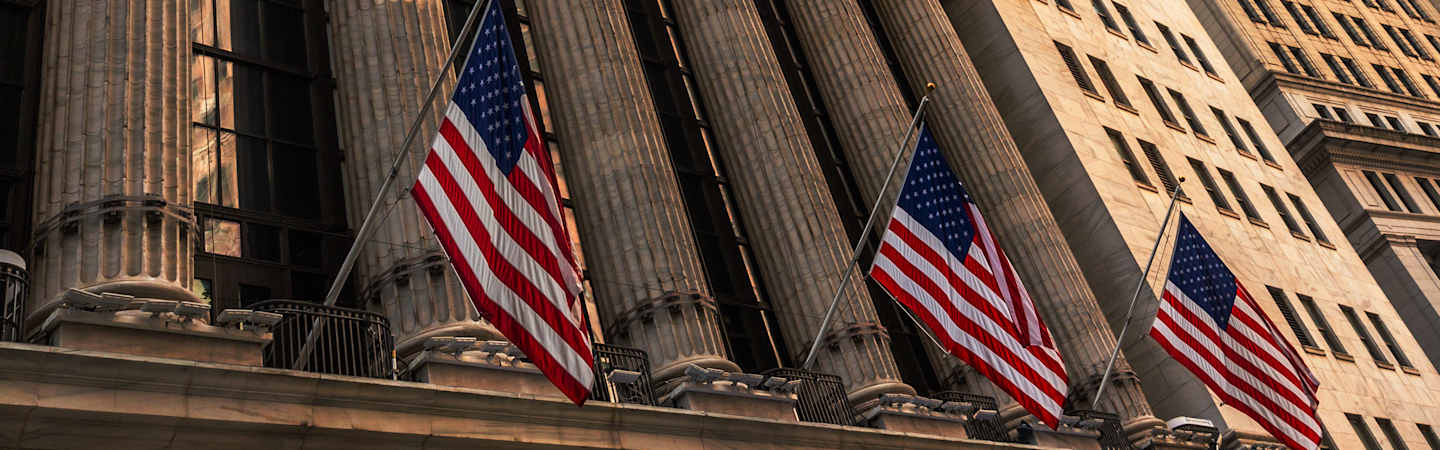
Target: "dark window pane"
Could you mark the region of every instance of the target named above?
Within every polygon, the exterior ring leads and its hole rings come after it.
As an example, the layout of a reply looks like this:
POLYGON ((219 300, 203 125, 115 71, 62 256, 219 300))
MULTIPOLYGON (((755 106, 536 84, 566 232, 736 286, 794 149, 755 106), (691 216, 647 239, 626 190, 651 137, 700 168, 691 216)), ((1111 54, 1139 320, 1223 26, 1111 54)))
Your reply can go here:
POLYGON ((216 0, 218 44, 220 48, 233 51, 240 54, 255 56, 259 56, 259 21, 258 2, 254 0, 216 0))
POLYGON ((280 213, 292 216, 311 218, 319 217, 321 210, 319 195, 317 156, 313 150, 276 143, 274 147, 274 169, 277 206, 280 213))
POLYGON ((329 287, 327 277, 323 275, 303 272, 292 272, 291 277, 291 298, 297 300, 309 301, 317 303, 323 301, 329 287))
POLYGON ((222 68, 218 76, 221 81, 221 93, 222 127, 232 127, 238 131, 260 134, 264 134, 264 96, 263 73, 258 69, 240 64, 223 64, 222 67, 230 68, 233 75, 233 95, 227 95, 225 81, 226 74, 222 68))
POLYGON ((262 211, 267 211, 271 208, 270 191, 270 177, 265 144, 262 140, 246 137, 240 137, 238 141, 237 156, 239 167, 239 179, 240 207, 244 209, 262 211))
POLYGON ((272 299, 271 289, 268 287, 249 285, 243 283, 239 285, 240 297, 240 307, 247 307, 257 302, 272 299))
POLYGON ((276 262, 280 262, 280 230, 273 226, 254 224, 246 224, 244 257, 276 262))
POLYGON ((273 130, 271 137, 307 144, 313 142, 312 132, 311 99, 308 80, 302 78, 272 73, 270 79, 270 98, 273 130))
POLYGON ((291 230, 288 234, 289 242, 289 263, 293 265, 316 267, 320 267, 323 261, 322 248, 322 239, 320 235, 315 233, 291 230))
POLYGON ((18 149, 20 107, 22 88, 12 86, 0 85, 0 165, 8 167, 15 165, 18 149))
POLYGON ((265 52, 267 60, 274 63, 300 68, 305 68, 307 64, 307 57, 305 39, 304 14, 299 10, 295 8, 266 3, 264 11, 265 52))

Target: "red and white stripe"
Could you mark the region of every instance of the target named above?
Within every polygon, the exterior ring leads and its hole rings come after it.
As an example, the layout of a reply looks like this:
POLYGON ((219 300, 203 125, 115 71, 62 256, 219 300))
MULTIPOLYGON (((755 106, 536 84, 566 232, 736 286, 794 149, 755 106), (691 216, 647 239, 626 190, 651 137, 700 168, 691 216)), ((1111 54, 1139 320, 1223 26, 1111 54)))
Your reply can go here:
POLYGON ((429 154, 413 188, 413 195, 449 257, 459 278, 477 309, 532 361, 566 396, 579 405, 587 398, 594 379, 591 344, 583 322, 575 313, 579 282, 571 246, 560 211, 553 165, 538 134, 533 115, 527 106, 524 113, 529 135, 521 157, 508 176, 502 172, 462 109, 451 103, 429 154))
POLYGON ((1253 418, 1267 431, 1290 447, 1298 449, 1318 449, 1323 431, 1316 413, 1318 381, 1300 361, 1299 356, 1242 286, 1237 289, 1237 296, 1227 328, 1221 331, 1214 320, 1174 284, 1167 281, 1160 308, 1150 334, 1170 354, 1204 381, 1224 402, 1253 418))
POLYGON ((1005 391, 1030 412, 1053 428, 1057 426, 1068 390, 1068 381, 1062 361, 1028 294, 973 203, 967 207, 979 230, 963 261, 957 260, 938 238, 918 223, 902 208, 895 209, 870 275, 930 328, 947 351, 964 361, 1005 391))

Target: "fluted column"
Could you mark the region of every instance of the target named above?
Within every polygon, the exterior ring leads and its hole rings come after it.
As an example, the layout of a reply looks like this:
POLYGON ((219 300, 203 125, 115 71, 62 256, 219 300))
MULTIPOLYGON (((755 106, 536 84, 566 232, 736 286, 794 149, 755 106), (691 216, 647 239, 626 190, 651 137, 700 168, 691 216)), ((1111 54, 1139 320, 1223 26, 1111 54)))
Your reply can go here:
POLYGON ((724 338, 706 280, 675 175, 622 2, 618 0, 530 0, 537 53, 546 72, 563 75, 550 78, 546 84, 552 120, 563 141, 560 147, 566 176, 576 207, 576 216, 585 250, 587 271, 608 339, 614 343, 641 348, 648 351, 657 382, 680 375, 691 364, 731 371, 739 368, 726 358, 724 338))
POLYGON ((45 318, 58 303, 58 296, 69 288, 192 301, 197 297, 188 290, 192 279, 192 230, 188 109, 184 102, 188 95, 189 44, 187 2, 180 0, 56 0, 48 3, 36 171, 32 292, 28 317, 32 323, 45 318))
MULTIPOLYGON (((1088 408, 1109 354, 1117 343, 1054 218, 938 0, 872 0, 876 10, 911 86, 924 86, 928 81, 938 84, 928 122, 943 151, 982 208, 1030 292, 1061 350, 1071 382, 1071 400, 1076 407, 1088 408)), ((1151 410, 1134 376, 1122 375, 1114 386, 1108 387, 1100 408, 1117 413, 1129 421, 1152 419, 1151 410)), ((1117 373, 1130 374, 1129 366, 1122 356, 1116 363, 1117 373)))
MULTIPOLYGON (((422 107, 422 102, 450 49, 442 0, 328 0, 332 62, 337 84, 335 96, 339 107, 340 138, 345 154, 344 170, 347 213, 352 227, 358 227, 400 149, 407 129, 422 107)), ((404 192, 422 164, 444 110, 445 96, 454 85, 453 72, 446 72, 438 102, 427 116, 406 163, 398 175, 401 181, 383 201, 395 203, 363 250, 352 278, 357 291, 371 307, 380 309, 389 317, 400 355, 416 352, 426 339, 435 336, 472 336, 491 339, 502 339, 492 326, 482 321, 468 299, 413 201, 404 192)))
MULTIPOLYGON (((735 193, 742 221, 748 232, 776 314, 795 360, 802 361, 851 256, 851 249, 806 132, 754 3, 748 0, 689 0, 673 4, 703 96, 711 100, 708 105, 719 145, 719 153, 735 193)), ((853 402, 863 402, 886 392, 914 392, 901 382, 884 327, 880 326, 871 300, 862 283, 852 283, 842 294, 835 320, 821 338, 815 369, 843 377, 853 402)))

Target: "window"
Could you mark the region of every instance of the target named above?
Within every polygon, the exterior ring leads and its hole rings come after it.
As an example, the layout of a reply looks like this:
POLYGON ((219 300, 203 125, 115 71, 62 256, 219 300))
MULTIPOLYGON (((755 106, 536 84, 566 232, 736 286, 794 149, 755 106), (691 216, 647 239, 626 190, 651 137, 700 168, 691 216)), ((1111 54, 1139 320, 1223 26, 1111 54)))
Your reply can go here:
POLYGON ((1097 74, 1116 105, 1129 108, 1133 108, 1132 104, 1114 76, 1106 62, 1093 56, 1088 56, 1092 67, 1096 70, 1097 74))
POLYGON ((1409 16, 1413 18, 1420 18, 1415 14, 1414 10, 1406 0, 1397 0, 1403 11, 1409 16))
POLYGON ((1174 100, 1181 113, 1191 128, 1197 136, 1208 137, 1208 133, 1193 111, 1184 95, 1172 89, 1168 89, 1169 94, 1174 100))
POLYGON ((1232 195, 1240 206, 1242 211, 1249 220, 1263 224, 1263 220, 1259 215, 1251 200, 1235 178, 1234 174, 1224 169, 1216 168, 1222 180, 1228 187, 1232 195))
POLYGON ((1280 62, 1286 72, 1294 74, 1300 74, 1300 71, 1297 65, 1292 61, 1290 56, 1282 46, 1276 43, 1270 42, 1268 44, 1272 51, 1280 62))
POLYGON ((1251 124, 1251 123, 1244 119, 1237 118, 1236 120, 1241 128, 1248 137, 1255 150, 1259 153, 1264 160, 1268 162, 1275 163, 1276 161, 1268 149, 1263 143, 1259 135, 1251 124))
POLYGON ((1435 129, 1433 125, 1429 123, 1417 120, 1416 123, 1419 128, 1420 128, 1421 132, 1427 136, 1434 137, 1440 137, 1440 135, 1437 135, 1435 129))
POLYGON ((1179 127, 1179 123, 1155 85, 1149 80, 1143 77, 1137 77, 1142 87, 1155 108, 1165 123, 1174 127, 1179 127))
POLYGON ((1339 13, 1332 13, 1333 16, 1353 42, 1357 45, 1364 47, 1369 47, 1368 43, 1361 34, 1359 34, 1347 17, 1339 13))
POLYGON ((1302 4, 1300 6, 1306 15, 1320 33, 1320 34, 1329 39, 1337 39, 1337 37, 1323 19, 1323 18, 1314 7, 1302 4))
POLYGON ((1362 417, 1354 414, 1345 413, 1345 416, 1364 446, 1365 450, 1382 450, 1382 449, 1362 417))
POLYGON ((1233 209, 1216 184, 1213 178, 1202 162, 1191 158, 1186 158, 1199 179, 1203 187, 1218 209, 1225 212, 1233 212, 1233 209))
POLYGON ((1340 59, 1347 68, 1356 81, 1362 86, 1368 88, 1373 88, 1373 85, 1360 67, 1353 59, 1345 57, 1340 57, 1340 59))
POLYGON ((1322 77, 1302 50, 1296 47, 1290 46, 1288 48, 1290 53, 1300 65, 1306 75, 1315 78, 1322 78, 1322 77))
POLYGON ((1366 312, 1367 318, 1399 365, 1403 368, 1415 369, 1413 365, 1389 331, 1387 326, 1379 316, 1372 312, 1366 312))
POLYGON ((1377 423, 1391 445, 1392 450, 1408 450, 1407 446, 1392 423, 1389 419, 1376 417, 1377 423))
POLYGON ((1117 23, 1102 0, 1092 0, 1092 4, 1103 25, 1108 29, 1117 32, 1121 31, 1117 23))
POLYGON ((1108 128, 1104 128, 1122 162, 1125 166, 1136 183, 1148 186, 1153 186, 1144 171, 1140 166, 1124 137, 1119 131, 1108 128))
POLYGON ((1075 11, 1074 7, 1069 0, 1055 0, 1055 4, 1061 9, 1066 11, 1073 12, 1075 11))
POLYGON ((1220 123, 1223 130, 1236 149, 1242 153, 1248 153, 1249 151, 1244 142, 1230 121, 1228 116, 1221 110, 1211 105, 1210 108, 1217 121, 1220 123))
POLYGON ((1167 42, 1178 60, 1184 64, 1188 65, 1192 64, 1190 59, 1180 45, 1178 40, 1168 27, 1156 21, 1155 23, 1159 31, 1167 42))
POLYGON ((1387 24, 1381 24, 1382 28, 1404 55, 1415 57, 1417 54, 1407 44, 1394 28, 1387 24))
POLYGON ((1433 185, 1429 179, 1421 177, 1415 177, 1416 182, 1420 185, 1422 190, 1430 201, 1437 212, 1440 212, 1440 191, 1437 191, 1436 185, 1433 185))
POLYGON ((1351 117, 1349 113, 1345 108, 1336 106, 1338 107, 1332 107, 1332 110, 1336 118, 1340 121, 1346 123, 1352 123, 1351 117))
POLYGON ((1191 37, 1187 35, 1181 34, 1181 38, 1183 39, 1193 55, 1204 71, 1208 74, 1218 76, 1218 74, 1208 58, 1203 52, 1196 41, 1191 37))
POLYGON ((1315 110, 1319 118, 1328 120, 1332 120, 1330 110, 1327 106, 1319 104, 1312 104, 1313 109, 1315 110))
POLYGON ((1377 38, 1373 31, 1363 19, 1356 17, 1351 17, 1357 27, 1365 36, 1367 40, 1375 50, 1388 51, 1388 47, 1381 41, 1377 38))
POLYGON ((1288 198, 1313 236, 1317 242, 1329 244, 1330 242, 1327 236, 1323 231, 1316 220, 1301 199, 1297 196, 1293 194, 1287 193, 1288 198))
POLYGON ((1360 320, 1355 310, 1347 305, 1339 305, 1342 313, 1355 331, 1370 355, 1378 365, 1384 368, 1392 368, 1393 366, 1378 345, 1375 343, 1368 330, 1360 320))
POLYGON ((1250 0, 1237 0, 1242 9, 1253 23, 1254 22, 1262 24, 1268 23, 1260 14, 1250 0))
POLYGON ((1354 84, 1353 80, 1340 65, 1338 59, 1333 55, 1321 53, 1322 58, 1335 76, 1338 81, 1344 84, 1354 84))
POLYGON ((1335 333, 1313 298, 1306 295, 1297 293, 1297 298, 1306 311, 1316 329, 1325 340, 1331 351, 1338 356, 1344 358, 1348 358, 1349 354, 1335 333))
POLYGON ((1376 172, 1368 171, 1362 171, 1365 177, 1387 208, 1392 211, 1402 211, 1401 206, 1391 194, 1389 190, 1376 172))
POLYGON ((1099 95, 1093 83, 1084 68, 1080 63, 1072 48, 1058 42, 1055 42, 1056 47, 1075 81, 1082 90, 1090 94, 1099 95))
POLYGON ((1299 318, 1285 293, 1281 290, 1272 286, 1265 286, 1274 300, 1283 317, 1296 336, 1301 345, 1307 347, 1316 347, 1315 341, 1299 318))
POLYGON ((1438 438, 1434 430, 1430 425, 1424 424, 1417 424, 1418 427, 1427 444, 1431 450, 1440 450, 1440 438, 1438 438))
POLYGON ((1318 35, 1317 31, 1314 29, 1294 3, 1283 0, 1281 2, 1283 7, 1285 8, 1297 25, 1304 33, 1312 35, 1318 35))
POLYGON ((1422 74, 1422 79, 1432 91, 1438 96, 1440 96, 1440 81, 1437 81, 1436 77, 1426 74, 1422 74))
POLYGON ((1126 25, 1134 39, 1138 42, 1147 45, 1151 45, 1148 37, 1140 27, 1128 8, 1122 4, 1118 3, 1112 3, 1117 13, 1122 19, 1126 25))
POLYGON ((1408 132, 1401 121, 1397 117, 1391 116, 1386 116, 1385 118, 1387 122, 1393 130, 1403 132, 1408 132))
POLYGON ((1279 28, 1285 28, 1283 22, 1274 11, 1267 1, 1269 0, 1254 0, 1254 2, 1270 25, 1279 28))
POLYGON ((1429 60, 1433 60, 1433 58, 1428 50, 1427 51, 1424 47, 1410 30, 1402 28, 1397 30, 1405 39, 1409 45, 1418 55, 1422 59, 1429 60))
POLYGON ((1398 177, 1390 173, 1382 174, 1389 185, 1393 189, 1409 212, 1414 213, 1419 213, 1420 211, 1415 201, 1398 177))
MULTIPOLYGON (((1172 172, 1155 145, 1143 140, 1137 140, 1140 146, 1160 180, 1167 194, 1172 194, 1177 190, 1178 183, 1172 172)), ((1183 194, 1180 198, 1187 198, 1183 194)))
POLYGON ((1400 1, 1409 3, 1413 9, 1420 19, 1429 22, 1434 22, 1429 15, 1421 5, 1421 4, 1413 0, 1398 0, 1400 1))
POLYGON ((1372 113, 1365 113, 1368 120, 1373 127, 1385 129, 1387 126, 1383 120, 1378 114, 1372 113))
POLYGON ((1262 190, 1273 206, 1290 232, 1294 235, 1299 236, 1304 236, 1303 232, 1286 206, 1282 201, 1275 189, 1267 185, 1261 184, 1262 190))
POLYGON ((1394 93, 1404 95, 1403 88, 1393 76, 1391 72, 1384 66, 1377 64, 1372 64, 1372 68, 1377 72, 1390 91, 1394 93))
POLYGON ((1430 44, 1431 48, 1440 53, 1440 38, 1436 38, 1436 37, 1432 35, 1426 34, 1425 37, 1429 44, 1430 44))
POLYGON ((1391 68, 1392 71, 1396 79, 1403 85, 1405 89, 1412 97, 1425 98, 1425 96, 1417 87, 1413 82, 1413 81, 1403 69, 1397 68, 1391 68))

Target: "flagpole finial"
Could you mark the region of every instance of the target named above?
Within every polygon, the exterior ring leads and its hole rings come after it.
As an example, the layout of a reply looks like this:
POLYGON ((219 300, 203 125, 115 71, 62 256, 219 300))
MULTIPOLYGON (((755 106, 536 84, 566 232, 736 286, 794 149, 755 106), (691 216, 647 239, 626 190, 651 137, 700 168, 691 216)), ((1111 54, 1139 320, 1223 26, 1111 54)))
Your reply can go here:
POLYGON ((935 83, 931 82, 926 84, 926 93, 928 94, 934 91, 937 87, 935 83))
POLYGON ((1178 178, 1179 183, 1183 183, 1186 181, 1186 177, 1182 176, 1178 178))

